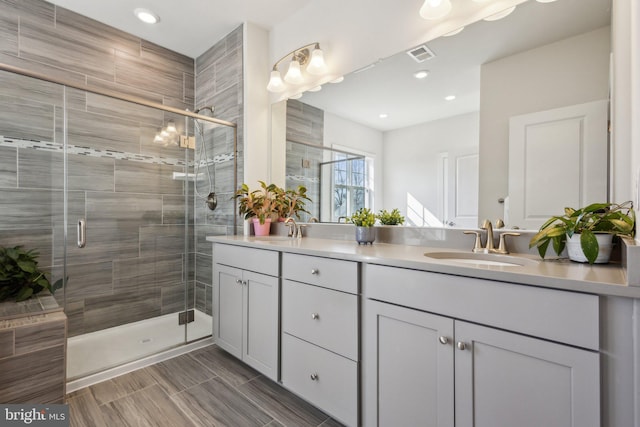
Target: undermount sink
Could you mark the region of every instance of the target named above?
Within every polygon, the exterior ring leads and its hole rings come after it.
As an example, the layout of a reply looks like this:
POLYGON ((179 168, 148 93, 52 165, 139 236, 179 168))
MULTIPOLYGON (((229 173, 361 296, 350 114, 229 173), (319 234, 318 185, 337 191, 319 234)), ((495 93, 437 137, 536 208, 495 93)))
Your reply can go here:
POLYGON ((531 265, 537 265, 538 261, 526 258, 516 256, 508 255, 485 253, 461 252, 428 252, 423 255, 430 258, 450 261, 467 264, 490 266, 502 266, 507 267, 531 265))

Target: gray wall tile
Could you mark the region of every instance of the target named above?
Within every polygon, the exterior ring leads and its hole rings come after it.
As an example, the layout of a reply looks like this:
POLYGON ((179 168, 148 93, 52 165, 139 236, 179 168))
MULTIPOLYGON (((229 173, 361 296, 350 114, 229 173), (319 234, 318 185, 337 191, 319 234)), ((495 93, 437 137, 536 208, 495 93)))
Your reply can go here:
POLYGON ((23 355, 37 351, 46 348, 56 346, 64 346, 66 342, 66 331, 65 329, 66 319, 63 319, 55 321, 34 323, 36 324, 15 328, 15 356, 23 355))
POLYGON ((176 166, 167 166, 152 164, 146 164, 132 161, 122 160, 116 160, 115 165, 115 192, 146 193, 183 194, 183 181, 173 179, 173 172, 183 172, 183 168, 176 166))
POLYGON ((4 330, 0 331, 0 359, 14 355, 14 332, 13 328, 8 330, 4 330))
POLYGON ((9 147, 0 147, 0 187, 17 187, 17 149, 9 147))

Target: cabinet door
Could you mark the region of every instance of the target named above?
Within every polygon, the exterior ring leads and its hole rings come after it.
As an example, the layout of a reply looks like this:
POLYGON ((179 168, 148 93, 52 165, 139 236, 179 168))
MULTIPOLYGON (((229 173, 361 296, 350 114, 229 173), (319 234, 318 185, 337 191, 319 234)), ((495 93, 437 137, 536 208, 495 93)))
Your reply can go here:
POLYGON ((279 279, 275 277, 244 271, 243 276, 245 305, 244 328, 244 343, 242 357, 245 362, 270 378, 277 380, 277 376, 279 325, 279 279))
POLYGON ((243 320, 243 297, 242 270, 230 267, 224 265, 216 264, 215 269, 215 279, 217 295, 217 302, 214 306, 217 313, 217 324, 215 330, 217 344, 226 351, 238 358, 242 358, 243 320))
POLYGON ((364 396, 363 425, 402 427, 425 426, 454 427, 453 352, 453 320, 447 318, 366 299, 364 306, 365 318, 363 326, 364 351, 362 356, 364 367, 364 396))
POLYGON ((455 321, 456 342, 464 343, 464 349, 456 348, 455 361, 456 427, 587 427, 600 425, 599 372, 599 358, 598 353, 463 322, 455 321))

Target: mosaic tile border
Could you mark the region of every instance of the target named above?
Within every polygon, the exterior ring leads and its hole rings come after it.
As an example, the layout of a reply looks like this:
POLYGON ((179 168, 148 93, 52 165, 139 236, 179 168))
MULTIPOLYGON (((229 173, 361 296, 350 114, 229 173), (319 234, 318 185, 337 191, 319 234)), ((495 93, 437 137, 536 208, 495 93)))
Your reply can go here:
MULTIPOLYGON (((111 158, 121 160, 133 161, 150 164, 154 164, 176 166, 184 166, 185 162, 181 159, 132 153, 105 149, 95 149, 87 147, 68 144, 66 153, 74 155, 80 155, 92 157, 111 158)), ((33 149, 61 153, 64 151, 64 145, 60 143, 44 141, 17 139, 5 137, 0 135, 0 146, 27 149, 33 149)), ((201 167, 231 161, 235 158, 232 153, 218 154, 211 159, 200 160, 199 165, 201 167)), ((196 162, 191 160, 187 166, 194 166, 196 162)))
POLYGON ((286 178, 287 179, 298 182, 306 182, 319 183, 321 179, 316 177, 312 178, 313 177, 307 177, 299 175, 287 175, 286 178))

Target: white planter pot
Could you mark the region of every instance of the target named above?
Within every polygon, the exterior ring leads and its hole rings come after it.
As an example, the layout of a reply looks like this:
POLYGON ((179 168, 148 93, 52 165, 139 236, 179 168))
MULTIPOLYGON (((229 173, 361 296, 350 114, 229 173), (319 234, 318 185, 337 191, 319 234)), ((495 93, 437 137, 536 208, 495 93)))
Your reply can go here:
MULTIPOLYGON (((597 257, 595 263, 599 264, 604 263, 608 263, 609 261, 612 249, 612 244, 613 234, 595 234, 599 247, 599 252, 597 257)), ((586 263, 588 261, 582 250, 580 242, 580 234, 574 234, 572 237, 567 239, 566 245, 569 258, 573 261, 586 263)))

